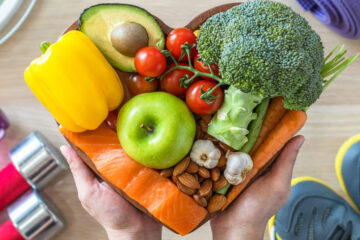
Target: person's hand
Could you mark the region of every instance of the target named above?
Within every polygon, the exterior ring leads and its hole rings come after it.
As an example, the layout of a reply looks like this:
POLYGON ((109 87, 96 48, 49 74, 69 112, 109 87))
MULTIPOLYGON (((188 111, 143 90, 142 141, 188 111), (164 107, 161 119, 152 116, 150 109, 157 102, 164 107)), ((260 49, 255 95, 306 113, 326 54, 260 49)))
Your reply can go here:
POLYGON ((106 231, 110 239, 128 239, 161 239, 161 232, 162 226, 146 215, 139 211, 108 186, 105 182, 99 182, 92 172, 82 161, 77 155, 72 148, 63 145, 60 150, 67 160, 74 178, 78 193, 78 196, 84 209, 102 225, 106 231))
POLYGON ((211 226, 214 239, 244 239, 248 240, 259 239, 263 239, 266 226, 268 219, 278 212, 288 199, 290 195, 292 174, 293 169, 298 152, 304 141, 304 136, 297 136, 290 141, 283 150, 269 171, 258 179, 241 194, 230 206, 227 210, 217 215, 211 219, 211 226))

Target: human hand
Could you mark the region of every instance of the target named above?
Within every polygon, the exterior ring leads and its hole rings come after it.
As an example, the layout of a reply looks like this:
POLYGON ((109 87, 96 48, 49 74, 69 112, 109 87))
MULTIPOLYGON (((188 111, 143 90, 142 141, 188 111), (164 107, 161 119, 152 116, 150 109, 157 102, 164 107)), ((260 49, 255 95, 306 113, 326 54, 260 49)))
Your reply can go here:
POLYGON ((88 168, 78 156, 73 149, 67 146, 62 146, 60 149, 62 153, 67 160, 74 178, 80 201, 85 210, 103 226, 107 233, 110 240, 128 239, 161 239, 161 232, 162 226, 146 215, 135 208, 112 189, 104 182, 100 182, 94 175, 92 171, 88 168))
POLYGON ((304 136, 297 136, 290 141, 282 151, 270 170, 264 175, 258 179, 241 194, 230 206, 227 210, 217 215, 211 219, 211 226, 213 234, 213 239, 245 239, 250 240, 259 239, 263 239, 267 221, 271 217, 278 212, 288 199, 290 195, 292 174, 293 169, 298 152, 304 141, 304 136))

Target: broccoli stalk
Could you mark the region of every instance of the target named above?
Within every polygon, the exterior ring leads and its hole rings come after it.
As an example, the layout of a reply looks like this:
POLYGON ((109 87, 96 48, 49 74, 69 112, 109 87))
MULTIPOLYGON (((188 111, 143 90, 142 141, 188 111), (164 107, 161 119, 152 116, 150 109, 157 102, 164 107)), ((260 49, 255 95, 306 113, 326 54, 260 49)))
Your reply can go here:
POLYGON ((228 90, 225 91, 225 95, 224 102, 213 118, 211 122, 208 127, 208 133, 228 145, 237 150, 241 148, 248 140, 246 136, 249 132, 247 128, 249 123, 257 117, 253 111, 256 106, 262 101, 262 98, 255 96, 251 94, 245 93, 231 85, 228 90))

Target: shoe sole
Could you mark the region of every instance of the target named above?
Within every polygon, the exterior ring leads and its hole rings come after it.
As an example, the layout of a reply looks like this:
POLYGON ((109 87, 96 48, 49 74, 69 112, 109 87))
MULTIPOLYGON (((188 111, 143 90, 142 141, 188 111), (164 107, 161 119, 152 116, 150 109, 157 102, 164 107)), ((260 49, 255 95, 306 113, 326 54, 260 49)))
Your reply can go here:
MULTIPOLYGON (((329 185, 325 182, 321 180, 308 176, 302 176, 304 177, 300 177, 292 179, 291 183, 291 187, 295 186, 297 184, 302 182, 309 181, 316 182, 323 185, 331 190, 336 194, 337 194, 335 190, 329 185)), ((268 230, 269 236, 271 240, 284 240, 276 233, 275 228, 275 222, 276 214, 269 219, 267 226, 268 224, 268 230)))
POLYGON ((360 209, 359 209, 350 195, 345 185, 342 173, 342 165, 344 157, 350 147, 355 144, 355 143, 360 141, 360 134, 359 134, 352 137, 345 142, 339 149, 336 156, 335 161, 335 169, 337 177, 338 180, 342 189, 347 196, 352 206, 359 215, 360 213, 360 209))

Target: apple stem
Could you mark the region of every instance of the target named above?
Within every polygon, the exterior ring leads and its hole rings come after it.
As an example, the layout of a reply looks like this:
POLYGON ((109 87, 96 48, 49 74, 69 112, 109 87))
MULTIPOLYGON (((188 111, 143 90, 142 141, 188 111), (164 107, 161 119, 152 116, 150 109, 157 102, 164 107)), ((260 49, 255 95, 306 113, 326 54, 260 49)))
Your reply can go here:
POLYGON ((148 134, 152 134, 154 132, 154 128, 150 126, 150 127, 143 124, 142 125, 141 123, 140 128, 142 128, 146 130, 148 134))

